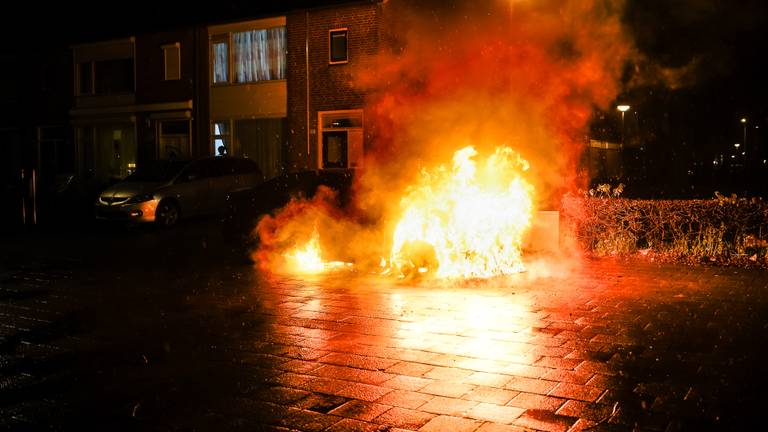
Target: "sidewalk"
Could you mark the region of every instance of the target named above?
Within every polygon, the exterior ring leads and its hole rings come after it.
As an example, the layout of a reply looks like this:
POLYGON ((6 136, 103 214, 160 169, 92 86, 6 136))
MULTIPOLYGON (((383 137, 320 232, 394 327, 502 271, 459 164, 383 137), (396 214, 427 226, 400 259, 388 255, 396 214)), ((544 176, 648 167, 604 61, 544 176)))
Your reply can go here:
POLYGON ((762 420, 767 376, 762 372, 768 337, 768 273, 722 268, 682 267, 610 260, 585 261, 575 268, 534 265, 528 273, 501 279, 452 286, 432 283, 408 284, 372 276, 342 274, 306 279, 265 278, 246 265, 218 261, 207 266, 198 258, 168 267, 123 268, 96 265, 87 258, 73 264, 53 257, 40 268, 9 268, 0 283, 0 374, 3 384, 2 426, 16 430, 50 424, 64 429, 90 426, 137 430, 276 430, 331 431, 382 430, 455 431, 588 430, 743 430, 762 420))

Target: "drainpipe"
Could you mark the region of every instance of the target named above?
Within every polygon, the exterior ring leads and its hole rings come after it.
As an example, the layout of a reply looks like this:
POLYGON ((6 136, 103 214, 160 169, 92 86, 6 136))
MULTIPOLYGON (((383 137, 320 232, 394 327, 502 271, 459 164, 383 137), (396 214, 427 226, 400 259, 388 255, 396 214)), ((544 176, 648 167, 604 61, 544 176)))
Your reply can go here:
MULTIPOLYGON (((192 120, 195 140, 194 145, 194 153, 191 157, 196 157, 201 154, 200 150, 202 146, 200 114, 200 100, 199 96, 200 76, 200 59, 199 52, 201 48, 199 45, 199 29, 196 24, 193 28, 193 46, 192 50, 193 54, 193 108, 194 116, 192 120)), ((207 143, 208 139, 207 133, 205 138, 207 143)), ((206 151, 208 151, 208 144, 206 144, 206 151)))

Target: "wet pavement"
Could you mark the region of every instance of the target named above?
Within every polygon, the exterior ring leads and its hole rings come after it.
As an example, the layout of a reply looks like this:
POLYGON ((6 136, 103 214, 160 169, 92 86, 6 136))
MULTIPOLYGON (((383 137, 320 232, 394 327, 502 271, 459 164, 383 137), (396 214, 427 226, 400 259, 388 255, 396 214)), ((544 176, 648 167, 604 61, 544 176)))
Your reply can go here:
POLYGON ((348 274, 303 278, 265 277, 224 242, 214 226, 198 221, 167 232, 149 229, 92 230, 70 234, 17 234, 3 238, 0 253, 0 430, 116 430, 417 431, 762 430, 768 378, 764 366, 768 347, 768 272, 723 268, 683 267, 613 259, 531 263, 527 273, 488 281, 457 284, 402 282, 387 278, 348 274))

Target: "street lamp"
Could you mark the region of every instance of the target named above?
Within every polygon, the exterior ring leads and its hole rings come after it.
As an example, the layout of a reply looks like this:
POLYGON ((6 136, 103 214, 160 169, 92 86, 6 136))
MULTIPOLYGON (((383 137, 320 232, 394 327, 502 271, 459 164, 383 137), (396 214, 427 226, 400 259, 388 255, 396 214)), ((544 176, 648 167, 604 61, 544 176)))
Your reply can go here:
POLYGON ((617 106, 617 110, 621 112, 621 118, 622 122, 621 131, 621 146, 623 149, 625 138, 625 131, 624 124, 625 112, 629 110, 631 106, 624 104, 617 106))
MULTIPOLYGON (((748 147, 747 144, 747 118, 741 118, 740 121, 743 125, 743 138, 744 150, 746 151, 748 147)), ((746 154, 744 158, 745 166, 746 164, 746 154)))
MULTIPOLYGON (((738 161, 737 157, 739 153, 739 148, 741 147, 741 143, 734 143, 733 145, 735 149, 735 153, 736 154, 732 155, 732 159, 735 159, 733 163, 737 163, 738 161)), ((746 164, 745 152, 743 151, 742 150, 741 155, 745 157, 743 157, 743 163, 746 164)), ((742 167, 743 170, 746 167, 742 167)))

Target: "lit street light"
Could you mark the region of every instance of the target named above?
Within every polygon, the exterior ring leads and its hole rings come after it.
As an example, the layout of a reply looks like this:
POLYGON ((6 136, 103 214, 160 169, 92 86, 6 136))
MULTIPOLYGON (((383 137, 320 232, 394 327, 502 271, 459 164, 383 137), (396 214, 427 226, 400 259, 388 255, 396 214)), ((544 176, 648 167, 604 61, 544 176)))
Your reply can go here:
POLYGON ((621 112, 622 125, 621 128, 621 148, 623 149, 625 139, 624 124, 625 112, 629 110, 631 106, 624 104, 617 106, 617 110, 621 112))
MULTIPOLYGON (((747 146, 747 118, 741 118, 740 121, 743 125, 743 137, 744 149, 746 152, 747 146)), ((744 158, 745 166, 746 164, 746 156, 745 154, 744 158)))

